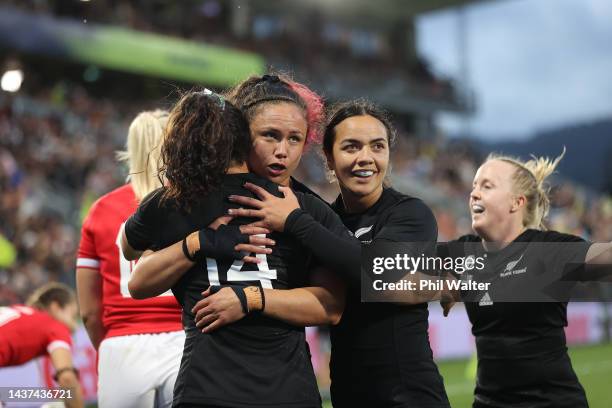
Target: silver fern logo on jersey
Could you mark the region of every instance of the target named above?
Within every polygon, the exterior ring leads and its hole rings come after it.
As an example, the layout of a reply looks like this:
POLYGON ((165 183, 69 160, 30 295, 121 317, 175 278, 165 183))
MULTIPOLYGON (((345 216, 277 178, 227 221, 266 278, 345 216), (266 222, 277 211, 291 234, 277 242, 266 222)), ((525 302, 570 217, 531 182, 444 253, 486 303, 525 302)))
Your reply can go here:
POLYGON ((355 238, 358 238, 363 235, 369 232, 370 232, 373 227, 373 225, 370 225, 370 226, 357 229, 354 234, 355 238))
POLYGON ((527 268, 525 267, 521 269, 515 269, 515 268, 523 258, 524 254, 521 257, 514 261, 509 262, 506 266, 503 272, 500 273, 500 277, 505 277, 511 275, 518 275, 526 272, 527 268))
POLYGON ((512 261, 507 264, 505 269, 504 272, 507 272, 513 270, 523 257, 524 255, 523 253, 520 258, 514 261, 512 261))

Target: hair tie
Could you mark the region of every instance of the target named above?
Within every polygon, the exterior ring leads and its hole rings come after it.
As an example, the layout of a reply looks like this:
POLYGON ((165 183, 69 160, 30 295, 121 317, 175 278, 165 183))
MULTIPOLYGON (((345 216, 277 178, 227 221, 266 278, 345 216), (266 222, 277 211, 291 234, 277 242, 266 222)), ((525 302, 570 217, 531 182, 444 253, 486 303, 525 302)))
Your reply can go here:
POLYGON ((266 74, 262 76, 262 81, 273 83, 277 83, 281 82, 280 78, 276 75, 270 75, 266 74))
POLYGON ((218 105, 222 111, 224 110, 225 106, 225 99, 220 95, 207 88, 205 88, 202 92, 203 94, 212 98, 215 99, 218 105))

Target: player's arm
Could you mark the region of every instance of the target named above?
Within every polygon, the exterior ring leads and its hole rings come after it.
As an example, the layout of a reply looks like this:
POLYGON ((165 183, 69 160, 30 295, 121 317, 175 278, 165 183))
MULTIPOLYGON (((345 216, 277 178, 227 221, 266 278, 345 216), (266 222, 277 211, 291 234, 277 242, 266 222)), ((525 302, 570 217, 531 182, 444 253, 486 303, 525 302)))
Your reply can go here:
POLYGON ((324 268, 320 268, 313 272, 314 279, 312 283, 318 286, 284 290, 264 289, 264 295, 266 299, 264 314, 268 316, 296 326, 336 325, 340 320, 344 309, 345 299, 345 288, 341 281, 334 275, 324 268))
POLYGON ((153 247, 158 238, 161 229, 160 220, 164 220, 164 212, 161 206, 160 202, 162 194, 162 190, 158 189, 148 195, 142 200, 134 214, 131 215, 121 228, 121 237, 120 242, 121 250, 125 259, 132 261, 138 259, 144 251, 153 247))
MULTIPOLYGON (((412 258, 418 258, 423 255, 428 256, 435 256, 438 231, 437 222, 430 208, 419 199, 408 199, 399 202, 391 209, 389 215, 384 221, 384 226, 374 237, 375 243, 405 243, 405 254, 412 258)), ((396 303, 405 304, 417 304, 440 299, 442 292, 437 290, 420 289, 420 281, 425 280, 438 280, 439 270, 424 270, 410 271, 398 280, 414 282, 416 290, 390 291, 385 292, 386 300, 396 303)))
POLYGON ((612 265, 612 241, 607 243, 594 243, 590 246, 586 255, 586 263, 591 264, 608 265, 612 265))
POLYGON ((51 351, 50 354, 51 361, 56 373, 56 381, 61 388, 70 390, 71 398, 67 398, 62 400, 67 408, 80 408, 84 407, 82 390, 79 381, 77 372, 74 368, 72 357, 70 350, 62 347, 58 347, 51 351))
POLYGON ((336 325, 340 320, 344 309, 345 299, 345 290, 344 285, 336 276, 321 268, 313 272, 313 284, 318 286, 289 289, 263 289, 263 297, 259 286, 251 286, 246 288, 224 287, 213 293, 210 288, 202 294, 206 296, 196 304, 192 310, 195 315, 196 326, 203 329, 202 331, 208 333, 242 318, 248 313, 260 312, 269 317, 280 320, 292 325, 299 326, 336 325))
POLYGON ((180 279, 182 275, 195 264, 184 256, 182 249, 182 241, 155 252, 150 250, 145 251, 140 258, 131 274, 128 284, 128 289, 131 296, 135 299, 144 299, 157 296, 171 288, 180 279))
MULTIPOLYGON (((460 291, 457 289, 453 289, 455 286, 449 283, 453 281, 459 280, 460 276, 453 271, 449 271, 443 269, 439 271, 439 275, 444 282, 443 287, 439 294, 440 305, 443 310, 443 314, 446 318, 449 315, 450 311, 457 302, 461 301, 460 291)), ((454 243, 438 243, 436 247, 436 257, 443 259, 451 258, 453 253, 450 248, 454 243)))
POLYGON ((612 241, 607 243, 595 243, 591 244, 587 252, 585 261, 587 265, 587 271, 592 267, 597 266, 597 268, 592 268, 597 271, 598 278, 603 279, 608 281, 612 280, 612 241))
POLYGON ((143 251, 133 248, 130 244, 127 238, 125 230, 126 229, 122 229, 121 238, 121 248, 123 256, 129 261, 132 261, 138 259, 142 256, 143 251))
POLYGON ((143 299, 159 295, 173 286, 176 281, 191 267, 192 263, 182 255, 181 242, 154 253, 151 249, 155 244, 158 234, 160 214, 157 195, 153 194, 142 201, 137 210, 125 223, 121 235, 121 248, 124 257, 129 260, 139 259, 130 276, 128 287, 131 296, 135 299, 143 299))
MULTIPOLYGON (((289 216, 285 224, 285 230, 298 238, 303 245, 307 246, 322 263, 341 273, 342 278, 350 285, 357 288, 361 288, 363 278, 380 279, 372 274, 362 276, 361 259, 361 243, 356 239, 348 235, 338 216, 326 207, 320 207, 317 201, 309 201, 308 212, 304 210, 294 210, 289 216)), ((390 216, 385 221, 385 225, 374 237, 374 242, 393 242, 416 243, 407 247, 409 251, 415 252, 413 256, 417 257, 421 255, 421 249, 425 250, 423 243, 431 243, 432 248, 437 239, 437 224, 433 215, 427 206, 419 200, 409 200, 399 203, 393 210, 390 216)), ((409 291, 388 291, 386 300, 397 303, 406 304, 417 304, 437 299, 440 295, 439 291, 417 290, 409 291)), ((421 279, 434 279, 430 276, 417 271, 405 276, 401 279, 416 282, 417 288, 421 279)))
POLYGON ((229 257, 240 259, 246 262, 260 262, 255 257, 243 256, 243 253, 268 254, 271 250, 262 246, 271 246, 275 244, 274 240, 256 235, 269 234, 269 230, 258 227, 217 225, 213 223, 209 227, 191 234, 181 241, 158 251, 147 251, 143 253, 131 275, 128 284, 128 289, 132 297, 136 299, 143 299, 156 296, 173 287, 178 281, 198 260, 202 260, 208 257, 214 258, 229 257))
POLYGON ((241 196, 230 196, 229 200, 250 208, 233 209, 229 212, 238 216, 259 218, 259 222, 253 223, 275 231, 288 233, 297 238, 299 242, 311 251, 315 257, 332 270, 340 275, 342 279, 351 285, 360 285, 361 281, 360 265, 361 249, 361 244, 356 238, 352 237, 336 213, 326 204, 321 200, 312 196, 304 195, 302 209, 297 198, 291 189, 287 187, 278 187, 285 197, 276 197, 260 187, 246 182, 245 187, 257 195, 259 199, 241 196))
POLYGON ((76 273, 77 295, 80 315, 83 321, 89 337, 96 351, 105 335, 105 330, 102 321, 103 310, 102 299, 102 278, 100 274, 100 256, 96 243, 96 227, 97 223, 103 222, 97 214, 97 204, 94 205, 84 221, 81 231, 81 239, 79 245, 76 264, 76 273))
POLYGON ((102 280, 98 270, 96 269, 77 267, 76 274, 77 293, 79 306, 80 315, 82 319, 89 337, 96 351, 106 332, 102 322, 102 280))
MULTIPOLYGON (((260 218, 259 225, 278 231, 283 231, 296 237, 302 245, 310 249, 315 257, 332 270, 337 272, 348 285, 359 288, 362 283, 361 260, 361 243, 349 234, 339 217, 324 203, 312 196, 304 196, 302 210, 294 193, 287 186, 278 188, 284 194, 283 198, 276 197, 258 186, 248 183, 244 186, 257 195, 259 199, 240 196, 230 196, 229 200, 251 208, 232 209, 229 213, 240 216, 260 218)), ((410 200, 399 204, 384 227, 374 239, 379 241, 398 242, 435 242, 437 238, 437 224, 430 209, 419 200, 410 200)), ((440 291, 415 290, 389 293, 388 301, 405 304, 418 304, 440 298, 440 291)), ((411 280, 418 285, 421 279, 430 279, 427 275, 417 272, 405 276, 403 280, 411 280)))
POLYGON ((583 281, 612 281, 612 242, 602 243, 604 242, 594 243, 588 242, 579 237, 572 235, 554 232, 550 233, 550 238, 554 242, 560 242, 565 245, 560 247, 554 252, 554 257, 550 262, 557 263, 556 267, 563 270, 566 275, 563 279, 583 281), (583 267, 576 269, 575 266, 583 263, 583 267), (575 267, 566 268, 572 265, 575 267), (574 275, 575 271, 579 275, 574 275))
POLYGON ((458 280, 456 276, 450 273, 443 273, 442 277, 444 281, 443 289, 439 292, 439 301, 442 308, 444 317, 447 317, 455 304, 461 300, 460 291, 455 289, 451 289, 449 282, 453 281, 458 280))

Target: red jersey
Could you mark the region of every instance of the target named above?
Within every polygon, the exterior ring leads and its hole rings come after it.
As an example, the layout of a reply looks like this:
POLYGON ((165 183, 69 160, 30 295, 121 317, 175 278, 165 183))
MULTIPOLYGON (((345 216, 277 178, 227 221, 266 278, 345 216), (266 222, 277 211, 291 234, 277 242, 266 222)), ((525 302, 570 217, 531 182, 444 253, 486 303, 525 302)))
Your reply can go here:
POLYGON ((77 268, 87 268, 99 271, 102 281, 103 324, 107 332, 105 337, 109 337, 148 333, 156 333, 182 330, 180 306, 170 292, 146 300, 136 300, 131 297, 128 290, 128 281, 135 262, 130 262, 123 257, 120 247, 123 224, 137 208, 137 201, 132 188, 129 184, 112 191, 98 199, 93 205, 83 224, 77 260, 77 268))
POLYGON ((65 325, 53 318, 45 312, 29 307, 21 305, 16 305, 9 307, 0 307, 0 367, 20 365, 47 353, 51 353, 54 349, 61 348, 71 349, 72 343, 70 331, 65 325))

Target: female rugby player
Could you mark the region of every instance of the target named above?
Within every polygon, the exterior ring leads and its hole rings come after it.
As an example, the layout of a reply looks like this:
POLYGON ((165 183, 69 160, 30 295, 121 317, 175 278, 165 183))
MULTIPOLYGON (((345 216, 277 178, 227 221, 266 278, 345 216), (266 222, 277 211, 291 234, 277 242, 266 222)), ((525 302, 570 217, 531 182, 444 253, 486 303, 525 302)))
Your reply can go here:
MULTIPOLYGON (((434 243, 437 238, 437 224, 430 210, 421 200, 404 195, 384 185, 389 163, 389 152, 395 133, 386 115, 366 101, 353 101, 338 105, 330 113, 322 146, 330 168, 335 174, 342 193, 332 205, 345 224, 357 239, 350 240, 331 233, 300 207, 289 190, 283 199, 273 196, 254 186, 249 187, 260 196, 261 201, 242 197, 229 197, 232 201, 255 208, 231 210, 234 215, 261 218, 260 224, 270 229, 284 231, 293 235, 310 248, 321 262, 340 271, 350 288, 344 313, 339 324, 332 328, 331 390, 334 407, 374 406, 379 407, 448 407, 449 403, 429 345, 427 304, 423 302, 410 306, 387 303, 360 303, 361 262, 360 243, 391 242, 434 243)), ((197 312, 205 323, 206 309, 197 312)))
POLYGON ((98 352, 98 404, 100 408, 170 407, 185 337, 182 327, 180 307, 172 295, 167 293, 145 301, 132 299, 127 286, 133 264, 123 258, 117 244, 125 221, 136 209, 143 197, 161 186, 157 173, 161 142, 168 117, 168 111, 143 111, 133 120, 129 127, 126 145, 128 149, 117 156, 129 164, 130 182, 104 195, 93 204, 83 224, 77 260, 76 279, 80 312, 89 337, 98 352), (163 358, 157 356, 160 349, 165 351, 163 358))
POLYGON ((48 283, 35 291, 28 300, 27 305, 15 305, 8 307, 0 307, 0 367, 20 365, 38 357, 48 354, 55 371, 54 379, 60 387, 71 390, 70 398, 61 399, 68 408, 78 408, 83 407, 83 399, 77 371, 74 367, 71 350, 72 344, 71 333, 76 329, 78 308, 75 295, 72 289, 63 284, 55 283, 48 283))
MULTIPOLYGON (((240 322, 213 333, 200 333, 195 326, 191 309, 201 297, 200 293, 212 284, 232 284, 232 289, 241 300, 245 313, 265 310, 265 299, 261 288, 302 288, 310 281, 309 251, 284 234, 273 234, 275 246, 259 257, 260 262, 250 267, 241 261, 223 256, 223 243, 218 231, 214 234, 205 227, 227 212, 227 195, 247 193, 243 186, 246 181, 260 186, 269 192, 280 194, 274 183, 247 172, 246 160, 251 144, 248 126, 240 111, 222 98, 201 93, 186 94, 173 110, 162 150, 162 156, 167 184, 144 201, 126 224, 125 237, 128 245, 135 250, 164 248, 190 234, 182 243, 184 256, 197 263, 187 272, 156 283, 157 290, 165 290, 169 284, 182 306, 187 336, 181 367, 175 390, 175 406, 220 406, 313 407, 321 405, 303 329, 254 312, 240 322)), ((310 210, 320 222, 325 222, 333 212, 312 195, 298 194, 299 203, 310 210)), ((289 164, 282 146, 275 162, 265 167, 274 176, 281 178, 289 164)), ((282 139, 282 144, 303 146, 308 128, 304 126, 290 129, 289 140, 282 139)), ((140 277, 137 268, 129 285, 132 293, 141 296, 140 285, 147 286, 147 280, 140 277)), ((282 105, 295 94, 278 80, 270 86, 282 89, 282 105)), ((239 226, 219 226, 219 231, 233 231, 239 236, 239 226)), ((305 123, 304 111, 298 111, 305 123)), ((273 134, 274 144, 278 136, 273 134)))
MULTIPOLYGON (((564 269, 574 264, 612 264, 612 244, 591 244, 576 236, 545 230, 543 220, 549 210, 549 199, 545 181, 555 169, 563 155, 554 160, 539 158, 525 162, 510 157, 491 155, 480 167, 475 176, 469 202, 473 229, 477 235, 463 236, 456 241, 470 248, 462 255, 488 256, 485 270, 472 273, 475 280, 481 277, 491 283, 489 289, 474 302, 466 302, 466 308, 476 340, 478 363, 477 379, 473 407, 588 407, 587 399, 573 369, 567 351, 564 329, 567 324, 567 301, 551 301, 542 294, 530 302, 518 302, 526 291, 532 292, 539 279, 562 281, 564 269)), ((557 282, 564 286, 567 282, 557 282)))

